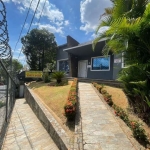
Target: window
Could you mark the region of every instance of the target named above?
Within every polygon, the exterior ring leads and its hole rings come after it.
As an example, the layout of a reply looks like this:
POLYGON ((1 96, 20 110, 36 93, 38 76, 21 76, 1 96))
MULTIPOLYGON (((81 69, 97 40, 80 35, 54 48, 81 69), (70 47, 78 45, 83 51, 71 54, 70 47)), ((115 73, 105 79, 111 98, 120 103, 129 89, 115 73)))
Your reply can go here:
POLYGON ((106 57, 102 56, 103 57, 96 57, 92 58, 92 68, 93 72, 94 70, 101 71, 109 71, 110 69, 110 56, 106 57))
POLYGON ((69 73, 69 64, 68 60, 60 60, 62 61, 58 61, 59 68, 58 66, 59 70, 59 71, 63 71, 67 73, 69 73))

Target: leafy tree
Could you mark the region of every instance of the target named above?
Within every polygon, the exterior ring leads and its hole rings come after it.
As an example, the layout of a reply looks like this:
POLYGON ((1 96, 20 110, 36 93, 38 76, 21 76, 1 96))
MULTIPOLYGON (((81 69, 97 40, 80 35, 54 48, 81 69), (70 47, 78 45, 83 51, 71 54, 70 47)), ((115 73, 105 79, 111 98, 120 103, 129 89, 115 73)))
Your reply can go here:
POLYGON ((149 113, 150 109, 150 56, 150 37, 149 39, 150 32, 150 28, 149 24, 150 20, 150 5, 148 0, 132 0, 134 1, 126 0, 113 0, 113 8, 107 8, 102 16, 102 20, 97 29, 97 33, 100 28, 104 26, 109 26, 109 29, 98 36, 94 41, 93 48, 96 44, 101 38, 105 37, 107 38, 106 45, 103 50, 103 55, 107 55, 109 51, 111 51, 116 54, 124 52, 125 54, 126 64, 130 65, 121 71, 119 79, 124 82, 124 89, 130 98, 130 102, 134 107, 135 112, 140 114, 144 120, 150 123, 150 117, 149 113))
POLYGON ((21 40, 23 45, 23 52, 26 56, 28 65, 29 65, 31 70, 43 70, 46 66, 47 63, 50 63, 54 61, 56 56, 57 45, 55 39, 54 34, 49 32, 48 30, 44 29, 34 29, 30 31, 30 33, 23 37, 22 38, 21 40))
POLYGON ((13 72, 15 72, 20 71, 23 67, 23 66, 17 59, 13 59, 12 62, 12 68, 13 72))
MULTIPOLYGON (((12 61, 6 59, 2 59, 4 60, 1 60, 6 68, 8 72, 9 72, 12 77, 16 77, 17 72, 19 72, 23 67, 23 65, 16 59, 12 59, 12 61)), ((0 67, 0 80, 7 78, 5 77, 7 76, 5 71, 2 67, 1 65, 0 67)))

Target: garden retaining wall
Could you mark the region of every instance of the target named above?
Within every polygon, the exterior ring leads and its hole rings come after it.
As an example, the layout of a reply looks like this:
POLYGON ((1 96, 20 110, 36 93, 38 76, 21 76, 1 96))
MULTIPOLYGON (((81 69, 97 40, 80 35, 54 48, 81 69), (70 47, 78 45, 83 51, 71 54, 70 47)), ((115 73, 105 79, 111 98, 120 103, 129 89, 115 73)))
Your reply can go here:
POLYGON ((26 86, 25 87, 25 95, 24 95, 27 102, 30 106, 33 111, 36 115, 37 117, 43 125, 49 134, 56 144, 60 150, 68 150, 68 149, 72 150, 73 148, 70 138, 65 131, 58 123, 43 104, 39 98, 26 86))

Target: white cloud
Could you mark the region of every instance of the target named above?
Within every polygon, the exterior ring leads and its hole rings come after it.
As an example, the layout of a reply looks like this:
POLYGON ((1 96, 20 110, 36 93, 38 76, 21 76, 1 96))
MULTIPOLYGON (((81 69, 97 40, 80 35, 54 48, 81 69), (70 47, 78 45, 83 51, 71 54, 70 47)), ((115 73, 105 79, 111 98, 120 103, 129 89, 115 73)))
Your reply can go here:
POLYGON ((23 7, 22 6, 18 7, 18 8, 22 14, 26 9, 23 7))
POLYGON ((86 31, 86 33, 95 31, 96 28, 100 20, 99 20, 101 15, 104 13, 104 8, 110 7, 111 5, 111 4, 110 0, 82 0, 80 4, 81 21, 82 25, 81 24, 80 30, 86 31))
MULTIPOLYGON (((42 17, 46 17, 49 21, 51 21, 55 23, 56 22, 62 22, 64 20, 64 16, 62 12, 53 4, 52 4, 48 1, 47 0, 42 14, 42 17)), ((32 0, 12 0, 12 2, 13 2, 18 5, 19 5, 18 8, 21 12, 28 9, 30 4, 30 1, 32 0)), ((39 18, 39 17, 41 14, 41 12, 43 8, 43 6, 45 2, 45 0, 41 0, 38 7, 37 12, 35 17, 38 18, 39 18)), ((38 1, 39 0, 33 0, 31 7, 31 11, 34 12, 36 8, 38 1)), ((9 2, 11 0, 4 0, 9 2)))
POLYGON ((36 23, 32 25, 39 26, 37 27, 41 29, 44 28, 48 30, 52 33, 58 33, 63 35, 63 27, 60 26, 56 27, 49 24, 44 24, 36 23))
POLYGON ((66 26, 70 24, 69 21, 70 20, 66 20, 65 22, 64 20, 64 25, 66 25, 66 26))
POLYGON ((3 0, 3 2, 10 2, 10 0, 3 0))
MULTIPOLYGON (((46 3, 45 2, 45 0, 40 0, 40 2, 35 16, 37 20, 40 17, 42 9, 43 11, 43 12, 41 17, 45 17, 43 18, 46 19, 46 23, 36 24, 40 28, 47 28, 50 32, 63 34, 63 30, 64 26, 68 26, 70 24, 69 21, 70 20, 65 20, 64 17, 63 12, 58 9, 54 4, 50 3, 50 1, 48 0, 46 0, 46 3), (43 10, 44 2, 45 4, 45 6, 43 10), (47 23, 48 21, 49 23, 49 24, 47 23)), ((16 3, 15 4, 21 13, 28 10, 31 0, 5 0, 4 1, 16 3)), ((34 14, 32 13, 35 11, 38 1, 39 0, 33 0, 31 7, 30 13, 34 14)), ((25 26, 26 30, 28 26, 28 24, 27 23, 25 26)))

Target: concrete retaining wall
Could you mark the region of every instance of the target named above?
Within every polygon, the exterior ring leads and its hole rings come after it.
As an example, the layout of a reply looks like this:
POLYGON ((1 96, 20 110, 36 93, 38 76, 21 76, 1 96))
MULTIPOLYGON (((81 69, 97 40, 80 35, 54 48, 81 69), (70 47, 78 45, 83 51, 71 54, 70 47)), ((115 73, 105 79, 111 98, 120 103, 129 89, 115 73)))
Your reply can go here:
POLYGON ((58 123, 55 119, 50 113, 37 96, 26 86, 25 87, 25 98, 27 102, 30 106, 37 117, 41 122, 56 144, 60 150, 64 150, 73 149, 73 146, 72 148, 70 138, 65 131, 58 123))

